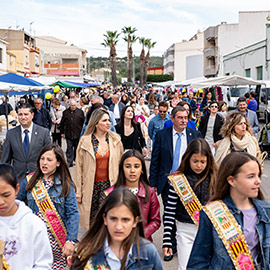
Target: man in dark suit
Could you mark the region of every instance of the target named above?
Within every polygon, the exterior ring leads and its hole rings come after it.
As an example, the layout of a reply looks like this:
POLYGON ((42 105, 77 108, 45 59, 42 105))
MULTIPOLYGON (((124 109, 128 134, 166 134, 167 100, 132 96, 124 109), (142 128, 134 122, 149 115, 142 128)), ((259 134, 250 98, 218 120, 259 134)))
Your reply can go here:
POLYGON ((120 119, 121 112, 122 110, 125 106, 125 104, 121 102, 120 101, 120 96, 116 94, 112 96, 112 102, 114 102, 110 105, 109 110, 113 112, 114 114, 115 119, 117 124, 119 123, 120 119))
POLYGON ((36 169, 36 164, 38 157, 40 151, 42 147, 51 143, 49 131, 48 129, 41 127, 37 125, 32 122, 34 115, 33 110, 30 104, 22 104, 18 109, 18 118, 20 125, 12 129, 7 132, 6 139, 3 148, 1 163, 7 163, 12 164, 18 177, 18 181, 20 182, 24 179, 26 175, 32 172, 36 169))
MULTIPOLYGON (((153 148, 150 167, 150 178, 149 176, 150 185, 161 195, 163 203, 165 209, 168 199, 169 187, 169 183, 167 177, 170 173, 175 171, 175 169, 180 165, 182 157, 189 143, 194 139, 202 137, 200 132, 193 129, 187 127, 188 113, 184 107, 178 106, 172 110, 172 114, 171 119, 173 123, 173 126, 168 128, 163 129, 157 132, 154 143, 153 148), (180 149, 176 149, 178 137, 179 133, 181 138, 180 143, 180 149), (174 156, 176 152, 179 155, 177 161, 178 164, 174 164, 175 162, 174 156)), ((174 252, 176 252, 176 244, 175 239, 176 238, 172 237, 173 247, 174 252)), ((166 261, 172 259, 172 256, 165 256, 164 259, 166 261)))
POLYGON ((34 104, 35 108, 33 110, 34 113, 33 122, 38 125, 48 129, 50 130, 52 125, 52 122, 51 117, 48 110, 46 108, 42 107, 43 101, 41 98, 38 98, 34 100, 34 104))

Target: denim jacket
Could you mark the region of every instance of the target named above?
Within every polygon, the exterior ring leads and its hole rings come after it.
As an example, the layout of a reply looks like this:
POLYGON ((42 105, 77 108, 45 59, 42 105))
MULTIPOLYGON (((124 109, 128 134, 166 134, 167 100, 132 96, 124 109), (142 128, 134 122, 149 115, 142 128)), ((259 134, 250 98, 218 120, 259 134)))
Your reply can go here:
MULTIPOLYGON (((225 270, 235 269, 235 268, 223 244, 216 231, 205 212, 201 210, 198 232, 192 249, 187 268, 189 270, 207 269, 216 270, 227 269, 225 270)), ((269 270, 270 240, 270 204, 264 201, 256 199, 252 199, 254 205, 257 211, 257 215, 258 219, 256 225, 256 230, 258 234, 261 254, 261 270, 269 270)), ((229 196, 223 200, 233 215, 243 231, 243 214, 235 205, 231 197, 229 196)))
MULTIPOLYGON (((163 269, 159 255, 155 247, 152 243, 145 239, 141 238, 140 241, 140 258, 141 268, 139 267, 137 249, 135 243, 132 248, 132 255, 129 256, 127 260, 125 270, 136 270, 140 269, 149 270, 161 270, 163 269)), ((93 266, 104 265, 109 269, 111 269, 109 266, 103 249, 100 249, 92 258, 91 256, 92 264, 93 266)), ((76 267, 73 269, 77 269, 76 267)), ((111 270, 115 270, 117 269, 113 269, 111 270)))
MULTIPOLYGON (((59 197, 62 191, 62 187, 60 179, 57 177, 55 178, 56 184, 56 190, 53 186, 49 188, 48 193, 52 201, 64 224, 67 231, 66 241, 77 241, 78 230, 79 226, 79 214, 76 197, 74 189, 75 188, 71 185, 69 196, 65 197, 63 196, 59 197)), ((26 192, 27 179, 25 178, 21 183, 19 192, 17 196, 17 200, 18 199, 25 202, 32 210, 36 215, 39 210, 33 197, 31 192, 26 192)))

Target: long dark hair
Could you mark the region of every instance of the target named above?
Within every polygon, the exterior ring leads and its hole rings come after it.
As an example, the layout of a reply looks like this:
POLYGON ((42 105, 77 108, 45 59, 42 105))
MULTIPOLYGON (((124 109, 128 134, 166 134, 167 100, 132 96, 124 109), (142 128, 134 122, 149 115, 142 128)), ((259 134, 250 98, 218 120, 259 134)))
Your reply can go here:
POLYGON ((145 166, 145 161, 142 155, 138 150, 132 149, 133 150, 128 150, 128 151, 124 153, 121 159, 119 166, 119 172, 117 181, 115 185, 116 188, 121 186, 125 186, 126 184, 126 180, 124 172, 124 162, 127 158, 131 157, 135 157, 140 160, 142 167, 142 172, 139 179, 140 183, 144 186, 146 194, 145 195, 144 203, 148 202, 149 197, 149 193, 148 189, 150 185, 147 175, 146 164, 145 166))
MULTIPOLYGON (((40 168, 40 161, 41 157, 45 152, 49 151, 53 151, 55 155, 57 160, 60 164, 56 169, 55 173, 54 174, 54 179, 55 181, 55 176, 58 176, 61 182, 62 187, 62 191, 59 197, 63 196, 66 197, 69 195, 70 190, 70 186, 73 185, 74 187, 72 180, 69 170, 68 165, 65 159, 64 153, 60 146, 55 144, 51 144, 43 147, 40 152, 37 161, 37 168, 26 186, 26 191, 29 192, 33 189, 39 180, 43 175, 43 174, 40 168)), ((56 190, 56 184, 54 181, 54 186, 56 190)))
MULTIPOLYGON (((254 161, 258 164, 259 170, 259 177, 260 177, 262 173, 260 164, 259 163, 257 159, 253 156, 245 152, 232 152, 223 159, 220 166, 218 171, 216 184, 215 187, 214 194, 211 200, 220 200, 229 195, 230 193, 230 189, 231 187, 227 180, 228 177, 231 176, 235 177, 241 170, 241 167, 245 164, 250 161, 254 161)), ((257 198, 263 200, 264 198, 262 193, 260 189, 259 190, 257 198)))
POLYGON ((208 143, 204 140, 205 139, 200 138, 198 139, 192 140, 190 144, 188 146, 182 158, 181 164, 180 165, 178 169, 179 173, 186 174, 190 169, 191 171, 190 164, 190 159, 193 154, 199 154, 207 157, 207 165, 205 169, 202 173, 202 177, 201 178, 196 184, 194 187, 194 191, 200 183, 204 180, 205 180, 208 175, 210 175, 209 194, 211 196, 213 192, 215 184, 217 168, 210 148, 208 143))
POLYGON ((140 254, 139 250, 140 242, 140 236, 144 238, 143 226, 141 217, 139 204, 137 199, 130 190, 124 187, 120 187, 115 189, 106 197, 99 210, 96 216, 94 221, 88 231, 83 238, 80 243, 78 248, 74 254, 72 258, 72 263, 71 270, 75 267, 79 270, 85 269, 84 268, 90 258, 100 250, 102 249, 105 241, 106 237, 110 238, 107 228, 104 223, 104 218, 107 214, 112 208, 122 206, 120 205, 125 205, 131 212, 133 214, 134 220, 137 220, 137 226, 133 228, 130 234, 127 238, 123 240, 122 245, 124 252, 125 252, 123 257, 121 260, 121 270, 124 270, 129 250, 132 244, 135 243, 137 249, 138 255, 139 265, 140 263, 140 254))
POLYGON ((135 113, 131 105, 128 105, 124 107, 121 112, 120 116, 119 127, 123 127, 124 125, 124 123, 125 113, 128 108, 132 108, 133 112, 133 118, 131 119, 131 123, 134 128, 135 125, 139 125, 138 124, 135 119, 135 113))

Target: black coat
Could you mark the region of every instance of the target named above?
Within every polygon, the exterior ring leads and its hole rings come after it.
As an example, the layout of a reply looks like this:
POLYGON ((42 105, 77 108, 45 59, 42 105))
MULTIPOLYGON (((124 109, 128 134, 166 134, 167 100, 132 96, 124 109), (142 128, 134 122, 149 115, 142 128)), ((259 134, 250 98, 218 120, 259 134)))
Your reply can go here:
MULTIPOLYGON (((214 125, 213 134, 214 143, 222 139, 222 137, 219 133, 221 128, 223 124, 223 118, 218 114, 216 114, 216 117, 214 125)), ((202 116, 200 124, 198 129, 202 134, 202 135, 204 139, 207 131, 207 127, 210 115, 211 114, 207 114, 203 116, 202 116)))
POLYGON ((135 124, 133 125, 134 129, 134 132, 131 134, 133 143, 131 148, 126 145, 126 140, 124 134, 124 128, 123 124, 121 127, 119 124, 115 126, 116 132, 117 133, 121 136, 121 140, 123 144, 124 149, 134 149, 140 151, 142 154, 142 147, 143 149, 146 145, 145 140, 142 133, 141 129, 140 124, 135 124))
POLYGON ((60 128, 61 134, 65 134, 65 137, 69 139, 78 139, 80 138, 80 134, 84 123, 84 114, 82 110, 77 108, 73 111, 69 108, 63 112, 62 120, 61 118, 60 128))

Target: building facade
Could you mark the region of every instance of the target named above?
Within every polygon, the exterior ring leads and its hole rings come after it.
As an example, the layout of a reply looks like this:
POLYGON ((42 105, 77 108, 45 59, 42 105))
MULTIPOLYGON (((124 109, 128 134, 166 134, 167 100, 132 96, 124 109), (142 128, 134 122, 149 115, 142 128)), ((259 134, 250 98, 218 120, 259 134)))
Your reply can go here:
MULTIPOLYGON (((187 58, 191 56, 202 56, 203 54, 203 32, 199 32, 195 35, 188 41, 184 40, 182 42, 171 45, 163 55, 164 61, 163 63, 164 67, 164 74, 170 74, 174 75, 174 81, 182 81, 188 79, 193 78, 198 75, 192 74, 192 68, 187 66, 188 63, 187 58), (189 74, 187 79, 187 69, 189 69, 189 74)), ((202 69, 201 62, 197 62, 197 66, 201 66, 200 68, 202 69)), ((196 59, 196 57, 192 59, 196 59)))
POLYGON ((266 38, 248 46, 242 48, 224 56, 223 61, 224 71, 224 75, 234 75, 234 74, 252 78, 258 80, 270 80, 270 17, 269 15, 265 21, 266 25, 265 26, 266 38))
POLYGON ((12 70, 16 67, 16 73, 23 76, 29 76, 32 74, 40 74, 40 58, 39 49, 37 48, 35 38, 30 35, 23 30, 4 29, 0 29, 0 36, 5 37, 5 40, 8 42, 7 47, 7 54, 10 61, 9 65, 12 70), (16 63, 12 62, 16 60, 16 63))
POLYGON ((265 39, 265 25, 266 17, 270 15, 270 11, 248 11, 242 12, 242 10, 239 14, 239 23, 233 24, 228 24, 224 22, 216 26, 212 26, 207 28, 204 32, 204 71, 203 73, 205 77, 211 77, 220 76, 224 74, 223 65, 223 57, 235 51, 248 46, 252 44, 256 43, 265 39))
POLYGON ((6 55, 7 55, 6 51, 6 47, 8 43, 4 40, 0 38, 0 75, 5 74, 7 69, 7 65, 6 61, 7 59, 6 55))
POLYGON ((67 42, 50 36, 41 36, 36 38, 38 47, 42 50, 43 59, 42 60, 42 70, 44 75, 67 76, 82 76, 86 74, 86 55, 87 51, 83 49, 77 47, 73 45, 67 47, 67 42))

